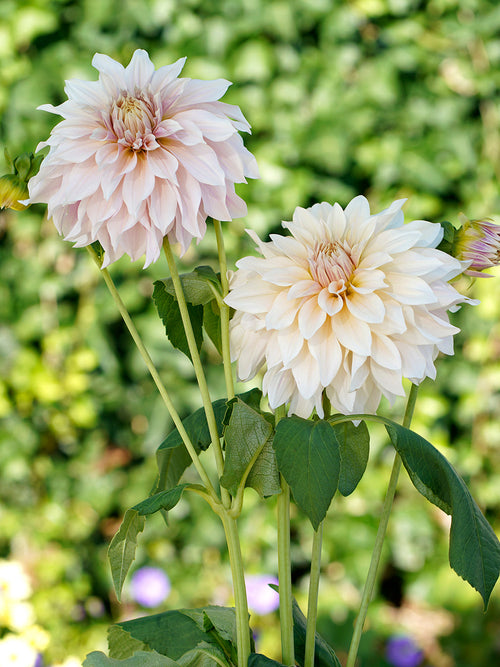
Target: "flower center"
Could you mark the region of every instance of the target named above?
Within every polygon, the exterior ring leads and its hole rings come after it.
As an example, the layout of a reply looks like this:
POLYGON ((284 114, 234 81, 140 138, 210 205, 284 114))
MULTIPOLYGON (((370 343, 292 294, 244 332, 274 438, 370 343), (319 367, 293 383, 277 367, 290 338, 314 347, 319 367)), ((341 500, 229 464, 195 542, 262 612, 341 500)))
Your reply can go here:
POLYGON ((330 287, 330 292, 338 294, 346 290, 353 271, 355 266, 348 247, 338 242, 323 242, 315 245, 309 258, 309 265, 312 277, 317 282, 323 287, 330 287))
POLYGON ((135 151, 144 150, 150 150, 158 146, 154 133, 158 123, 154 101, 148 96, 137 90, 133 96, 124 91, 114 102, 110 114, 110 120, 112 128, 119 142, 135 151))

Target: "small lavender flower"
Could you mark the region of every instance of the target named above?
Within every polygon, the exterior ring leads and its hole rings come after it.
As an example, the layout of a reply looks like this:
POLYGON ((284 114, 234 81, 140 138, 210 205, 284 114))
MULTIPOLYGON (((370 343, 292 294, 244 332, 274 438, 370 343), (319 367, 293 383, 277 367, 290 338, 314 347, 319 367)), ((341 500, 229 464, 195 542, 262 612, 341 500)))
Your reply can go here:
POLYGON ((171 584, 169 579, 165 572, 159 568, 146 566, 141 568, 134 573, 131 579, 130 590, 132 598, 142 606, 150 608, 156 607, 164 601, 169 596, 171 589, 171 584))
POLYGON ((278 579, 272 575, 247 575, 245 579, 248 604, 250 610, 260 615, 264 615, 275 611, 279 606, 279 596, 277 592, 271 588, 269 584, 278 585, 278 579))
POLYGON ((416 645, 410 637, 404 636, 394 636, 388 639, 386 647, 386 658, 390 664, 396 667, 416 667, 422 663, 423 657, 423 653, 416 645))
POLYGON ((491 277, 491 274, 485 274, 481 272, 484 270, 500 264, 500 226, 488 220, 466 220, 460 229, 456 231, 455 242, 455 250, 453 254, 460 260, 472 262, 464 274, 474 277, 491 277))

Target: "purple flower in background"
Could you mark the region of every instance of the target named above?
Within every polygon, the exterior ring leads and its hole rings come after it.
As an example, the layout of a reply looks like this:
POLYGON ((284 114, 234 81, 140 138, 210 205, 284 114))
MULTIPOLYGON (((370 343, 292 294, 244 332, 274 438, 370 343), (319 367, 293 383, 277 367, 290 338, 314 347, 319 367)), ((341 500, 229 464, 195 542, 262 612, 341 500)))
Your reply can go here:
POLYGON ((423 657, 423 652, 419 649, 411 638, 406 636, 394 636, 388 639, 386 647, 386 658, 390 664, 396 667, 416 667, 422 663, 423 657))
POLYGON ((171 584, 169 579, 165 572, 159 568, 146 566, 139 569, 133 574, 131 579, 130 590, 132 598, 141 605, 149 608, 156 607, 168 597, 171 589, 171 584))
POLYGON ((272 575, 265 575, 247 575, 245 579, 247 596, 249 609, 254 612, 261 615, 267 614, 276 610, 279 606, 279 596, 277 592, 271 588, 269 584, 273 584, 278 585, 278 579, 272 575))
POLYGON ((40 653, 38 653, 33 667, 43 667, 44 663, 42 654, 40 653))

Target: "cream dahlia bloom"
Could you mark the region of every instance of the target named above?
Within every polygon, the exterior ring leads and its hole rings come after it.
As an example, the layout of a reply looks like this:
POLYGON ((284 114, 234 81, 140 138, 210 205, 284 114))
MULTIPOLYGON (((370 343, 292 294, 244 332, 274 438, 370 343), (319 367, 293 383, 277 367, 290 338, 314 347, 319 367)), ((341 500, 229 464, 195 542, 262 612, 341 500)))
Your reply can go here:
POLYGON ((241 381, 252 378, 265 362, 267 366, 262 387, 272 409, 289 403, 289 412, 307 418, 314 410, 323 417, 322 394, 324 388, 333 408, 343 413, 375 412, 383 394, 391 401, 404 394, 402 379, 407 378, 418 384, 427 376, 435 378, 434 360, 439 352, 453 354, 453 336, 459 330, 449 323, 447 310, 457 310, 457 304, 468 300, 446 282, 464 270, 458 260, 436 249, 443 233, 440 225, 421 220, 403 224, 402 200, 395 201, 390 207, 378 214, 371 215, 367 199, 359 195, 344 210, 337 204, 320 203, 308 209, 296 208, 292 222, 283 222, 292 236, 271 235, 271 241, 266 243, 250 232, 263 257, 245 257, 237 262, 238 271, 231 275, 229 294, 225 301, 237 311, 231 323, 231 348, 241 381))
POLYGON ((54 128, 49 139, 38 146, 37 150, 48 145, 50 150, 39 172, 29 183, 30 203, 47 203, 49 215, 64 238, 79 248, 98 240, 106 251, 104 266, 126 253, 134 260, 146 254, 145 267, 158 258, 164 237, 179 242, 184 253, 193 238, 200 240, 205 235, 207 215, 224 221, 246 215, 246 205, 235 193, 234 184, 259 177, 255 159, 244 146, 238 130, 250 132, 250 127, 238 107, 218 101, 231 83, 225 80, 204 81, 178 77, 186 58, 156 71, 146 51, 136 50, 127 68, 103 54, 95 54, 92 64, 99 72, 99 80, 91 82, 72 80, 66 82, 67 101, 56 107, 45 105, 38 108, 63 116, 63 120, 54 128))

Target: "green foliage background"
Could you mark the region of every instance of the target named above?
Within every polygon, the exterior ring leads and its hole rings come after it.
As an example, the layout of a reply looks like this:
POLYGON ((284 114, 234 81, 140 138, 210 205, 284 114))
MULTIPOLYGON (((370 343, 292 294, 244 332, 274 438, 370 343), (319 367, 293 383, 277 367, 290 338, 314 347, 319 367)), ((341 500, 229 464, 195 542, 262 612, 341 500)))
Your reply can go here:
MULTIPOLYGON (((262 178, 238 189, 249 205, 248 217, 227 225, 227 246, 232 261, 253 248, 243 234, 246 226, 262 235, 279 229, 295 208, 323 200, 345 204, 356 194, 366 194, 376 211, 398 197, 408 197, 407 217, 456 221, 461 210, 470 218, 498 217, 500 160, 500 6, 492 0, 269 0, 2 0, 0 7, 0 139, 13 155, 32 150, 48 135, 55 117, 35 110, 39 104, 63 102, 63 79, 97 77, 90 64, 94 52, 103 52, 127 64, 135 48, 147 48, 157 67, 188 55, 184 75, 196 78, 226 78, 234 82, 224 100, 240 105, 254 131, 245 144, 257 156, 262 178)), ((119 607, 112 594, 105 549, 125 510, 142 499, 155 478, 154 451, 171 428, 169 420, 87 253, 62 242, 39 206, 20 213, 0 212, 0 556, 23 560, 35 583, 34 603, 38 620, 52 635, 46 663, 105 647, 105 630, 110 620, 140 613, 129 598, 119 607)), ((500 596, 494 593, 488 615, 482 616, 480 598, 450 571, 447 562, 447 524, 440 515, 402 478, 385 555, 387 566, 373 609, 360 663, 384 666, 383 639, 394 632, 413 633, 425 648, 428 665, 471 667, 494 664, 499 655, 500 596)), ((456 356, 439 361, 438 381, 424 383, 413 426, 442 450, 462 474, 498 535, 500 527, 500 290, 498 278, 461 285, 482 304, 464 309, 454 317, 462 332, 456 339, 456 356)), ((347 640, 370 555, 390 465, 390 453, 383 433, 375 430, 368 472, 352 498, 334 500, 326 530, 320 626, 341 656, 347 640)), ((230 579, 223 547, 222 529, 199 501, 186 499, 173 511, 168 532, 158 516, 148 522, 136 563, 165 566, 174 586, 166 607, 198 605, 227 600, 230 579)), ((183 415, 200 405, 188 362, 169 347, 151 301, 152 281, 167 274, 162 260, 147 271, 123 258, 111 271, 183 415)), ((242 523, 244 552, 250 572, 276 571, 273 513, 248 491, 248 511, 242 523)), ((294 516, 294 579, 299 600, 304 600, 311 535, 304 517, 294 516)), ((215 260, 211 233, 182 259, 186 267, 215 260)), ((275 618, 256 621, 263 651, 276 655, 275 618)), ((215 399, 223 396, 223 382, 215 351, 208 346, 205 352, 215 399)), ((389 412, 401 415, 400 403, 389 412)))

